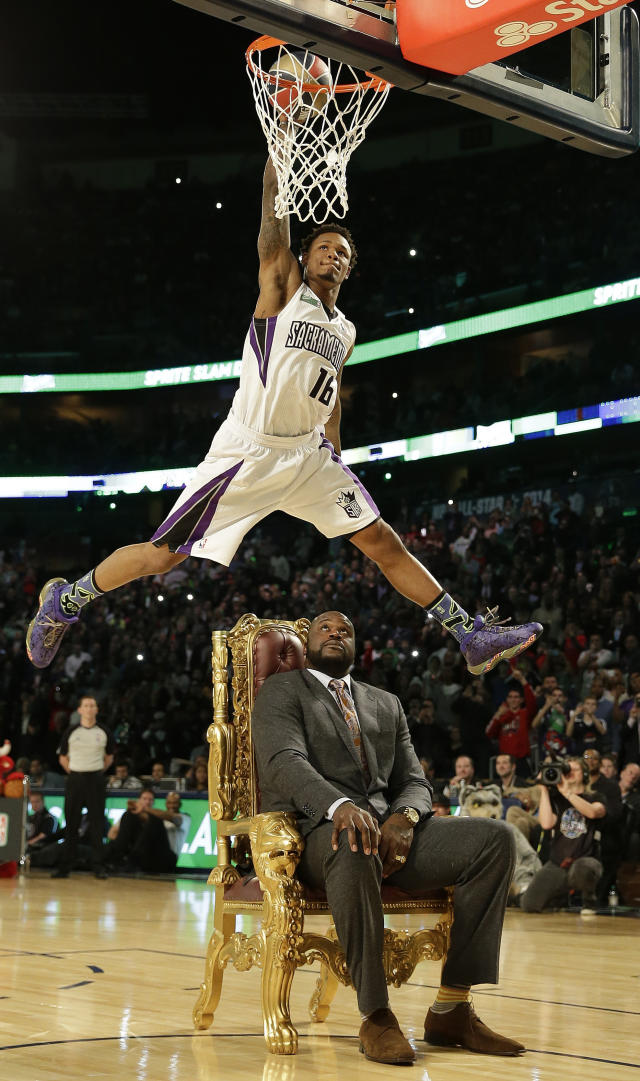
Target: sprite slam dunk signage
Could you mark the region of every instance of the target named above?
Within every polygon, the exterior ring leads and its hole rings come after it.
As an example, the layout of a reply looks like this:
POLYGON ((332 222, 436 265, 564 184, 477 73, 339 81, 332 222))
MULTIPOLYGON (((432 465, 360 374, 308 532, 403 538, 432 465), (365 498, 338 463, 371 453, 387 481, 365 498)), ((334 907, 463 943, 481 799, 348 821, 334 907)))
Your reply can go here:
MULTIPOLYGON (((483 315, 470 317, 439 325, 356 345, 350 364, 357 364, 532 324, 640 298, 640 277, 588 289, 483 315)), ((84 392, 150 389, 169 386, 239 379, 243 361, 237 360, 130 372, 18 375, 0 376, 0 393, 84 392)))

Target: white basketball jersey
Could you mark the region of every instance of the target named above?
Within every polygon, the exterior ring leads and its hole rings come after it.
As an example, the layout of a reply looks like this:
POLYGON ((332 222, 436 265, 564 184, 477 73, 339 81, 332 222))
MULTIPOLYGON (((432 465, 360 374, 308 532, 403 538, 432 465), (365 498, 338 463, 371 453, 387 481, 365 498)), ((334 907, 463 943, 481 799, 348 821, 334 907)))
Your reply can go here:
POLYGON ((231 413, 240 423, 253 430, 269 435, 292 437, 306 434, 317 428, 323 430, 336 402, 337 377, 355 340, 355 327, 336 307, 331 318, 318 298, 304 281, 279 315, 262 320, 253 319, 244 344, 240 384, 233 400, 231 413))

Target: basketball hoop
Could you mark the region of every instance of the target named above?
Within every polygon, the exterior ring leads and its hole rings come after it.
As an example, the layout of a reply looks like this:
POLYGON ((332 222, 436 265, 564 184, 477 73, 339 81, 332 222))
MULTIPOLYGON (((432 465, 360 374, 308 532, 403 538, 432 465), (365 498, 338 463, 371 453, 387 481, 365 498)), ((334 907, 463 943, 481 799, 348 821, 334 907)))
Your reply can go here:
POLYGON ((275 201, 275 212, 278 219, 294 212, 301 222, 311 219, 320 224, 332 215, 343 219, 348 209, 346 170, 351 155, 364 139, 368 126, 383 107, 392 84, 366 72, 358 74, 349 64, 329 60, 324 62, 307 50, 298 49, 270 36, 263 36, 252 43, 246 51, 247 70, 251 83, 257 112, 278 180, 278 191, 275 201), (268 50, 276 50, 271 63, 263 66, 263 53, 268 50), (317 68, 322 68, 322 75, 316 77, 317 68))

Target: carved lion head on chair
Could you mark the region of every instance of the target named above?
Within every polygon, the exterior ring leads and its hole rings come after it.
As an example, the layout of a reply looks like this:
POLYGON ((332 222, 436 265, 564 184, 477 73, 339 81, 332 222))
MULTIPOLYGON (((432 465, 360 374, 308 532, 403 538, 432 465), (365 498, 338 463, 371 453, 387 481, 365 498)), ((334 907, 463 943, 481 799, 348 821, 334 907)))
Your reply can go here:
POLYGON ((251 846, 256 873, 261 880, 278 878, 284 875, 293 877, 304 848, 304 840, 298 832, 294 815, 282 812, 258 814, 253 820, 250 832, 251 846))

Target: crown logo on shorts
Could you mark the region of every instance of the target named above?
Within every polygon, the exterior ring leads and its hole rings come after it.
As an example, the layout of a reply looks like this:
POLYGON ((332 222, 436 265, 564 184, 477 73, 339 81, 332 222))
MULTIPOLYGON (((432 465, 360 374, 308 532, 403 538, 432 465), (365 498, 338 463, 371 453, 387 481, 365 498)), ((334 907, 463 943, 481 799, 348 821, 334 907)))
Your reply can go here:
POLYGON ((346 513, 351 518, 359 518, 362 512, 362 508, 356 499, 354 490, 349 491, 343 491, 336 502, 346 513))

